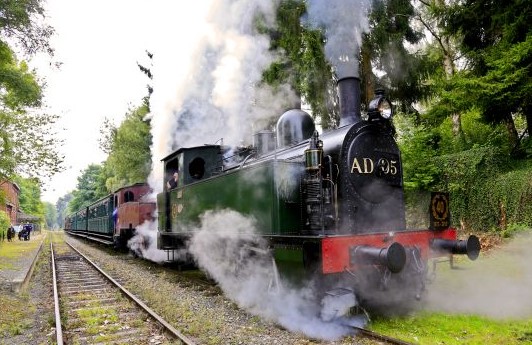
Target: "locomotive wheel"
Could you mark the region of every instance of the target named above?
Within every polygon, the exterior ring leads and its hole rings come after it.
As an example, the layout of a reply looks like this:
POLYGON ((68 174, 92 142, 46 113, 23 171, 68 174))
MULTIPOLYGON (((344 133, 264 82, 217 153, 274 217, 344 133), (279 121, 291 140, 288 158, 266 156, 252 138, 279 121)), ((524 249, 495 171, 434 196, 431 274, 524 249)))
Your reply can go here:
POLYGON ((242 278, 244 279, 255 274, 264 275, 268 275, 267 279, 268 281, 267 287, 269 292, 278 292, 280 288, 280 280, 279 275, 275 261, 269 250, 266 250, 252 244, 245 244, 240 248, 238 256, 235 263, 233 272, 236 278, 242 278))

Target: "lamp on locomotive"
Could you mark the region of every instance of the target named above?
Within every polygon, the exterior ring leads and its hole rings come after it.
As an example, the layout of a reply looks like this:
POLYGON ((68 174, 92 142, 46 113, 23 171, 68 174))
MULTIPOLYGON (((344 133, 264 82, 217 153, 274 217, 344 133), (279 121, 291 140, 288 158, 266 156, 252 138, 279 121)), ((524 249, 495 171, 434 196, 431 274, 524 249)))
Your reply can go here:
POLYGON ((384 89, 377 89, 375 92, 375 97, 370 103, 368 109, 368 115, 369 121, 384 120, 390 120, 393 115, 393 111, 391 102, 384 96, 384 89))

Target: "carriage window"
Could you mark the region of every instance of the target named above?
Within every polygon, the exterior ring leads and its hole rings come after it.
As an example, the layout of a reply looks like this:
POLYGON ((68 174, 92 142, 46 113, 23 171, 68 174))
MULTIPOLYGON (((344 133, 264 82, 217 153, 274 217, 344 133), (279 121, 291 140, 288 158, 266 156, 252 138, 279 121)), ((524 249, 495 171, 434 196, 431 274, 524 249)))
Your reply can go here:
POLYGON ((189 165, 189 173, 192 178, 196 179, 200 179, 204 176, 205 172, 205 162, 202 158, 198 157, 197 157, 191 161, 189 165))
POLYGON ((130 202, 134 201, 134 193, 130 191, 128 191, 124 193, 124 196, 125 202, 130 202))

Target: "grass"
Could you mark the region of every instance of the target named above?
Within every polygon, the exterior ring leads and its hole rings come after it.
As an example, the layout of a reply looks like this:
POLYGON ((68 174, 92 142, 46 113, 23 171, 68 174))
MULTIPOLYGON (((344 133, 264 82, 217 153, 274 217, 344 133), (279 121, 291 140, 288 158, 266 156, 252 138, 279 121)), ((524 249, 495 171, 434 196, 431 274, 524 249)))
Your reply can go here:
MULTIPOLYGON (((1 311, 0 314, 0 337, 5 337, 23 334, 25 330, 31 328, 31 323, 34 319, 35 307, 30 300, 27 293, 18 294, 4 293, 0 298, 1 311)), ((42 239, 47 235, 43 232, 31 237, 31 241, 19 241, 17 237, 13 242, 4 242, 0 244, 0 270, 6 269, 11 270, 16 269, 16 261, 30 253, 40 245, 42 239)))
POLYGON ((489 344, 498 344, 513 345, 532 344, 532 319, 526 320, 495 320, 475 315, 452 315, 440 313, 421 313, 416 315, 390 319, 373 319, 372 330, 416 344, 423 344, 432 345, 443 344, 447 345, 458 344, 482 345, 489 344))
POLYGON ((5 295, 1 297, 2 311, 0 314, 0 336, 2 337, 18 335, 23 333, 24 329, 30 328, 30 323, 33 319, 34 308, 29 301, 28 296, 15 296, 5 295))
POLYGON ((11 269, 15 268, 15 264, 17 260, 22 258, 26 256, 30 253, 34 251, 40 244, 42 240, 45 235, 45 232, 40 232, 42 233, 32 234, 30 241, 19 241, 17 236, 14 241, 10 242, 5 241, 0 243, 0 270, 5 269, 11 269))
POLYGON ((83 324, 87 327, 87 333, 94 335, 99 333, 102 331, 102 327, 105 327, 105 331, 112 331, 116 330, 116 326, 108 325, 109 323, 113 324, 119 321, 118 311, 103 307, 102 308, 86 309, 78 311, 78 315, 81 319, 83 324))

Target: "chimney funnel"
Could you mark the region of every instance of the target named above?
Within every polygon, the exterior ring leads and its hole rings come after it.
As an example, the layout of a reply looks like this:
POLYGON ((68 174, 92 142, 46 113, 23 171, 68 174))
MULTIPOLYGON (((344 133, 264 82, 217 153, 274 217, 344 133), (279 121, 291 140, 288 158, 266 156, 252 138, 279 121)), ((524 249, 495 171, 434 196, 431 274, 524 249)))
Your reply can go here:
POLYGON ((341 127, 362 121, 360 110, 360 98, 361 94, 360 87, 360 80, 356 77, 348 77, 339 79, 337 83, 340 108, 340 122, 339 126, 341 127))

